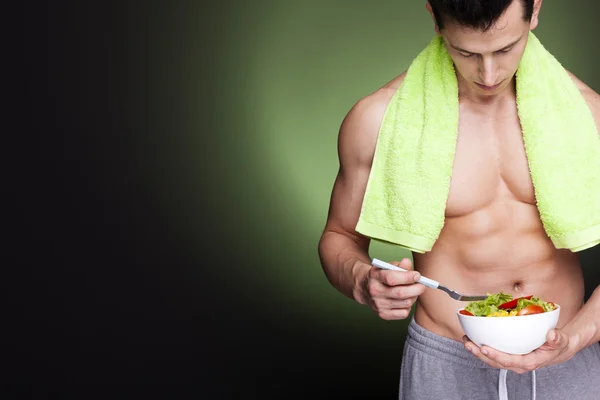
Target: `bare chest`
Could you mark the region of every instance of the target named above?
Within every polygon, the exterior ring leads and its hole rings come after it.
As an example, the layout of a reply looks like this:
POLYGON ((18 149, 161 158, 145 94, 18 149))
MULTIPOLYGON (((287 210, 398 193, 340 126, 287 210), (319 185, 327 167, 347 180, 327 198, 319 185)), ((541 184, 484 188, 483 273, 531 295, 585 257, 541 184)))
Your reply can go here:
POLYGON ((483 117, 466 112, 460 114, 458 135, 450 189, 446 210, 446 216, 453 217, 467 215, 485 207, 495 201, 505 199, 510 199, 535 205, 535 196, 516 108, 514 112, 506 113, 498 118, 483 117))

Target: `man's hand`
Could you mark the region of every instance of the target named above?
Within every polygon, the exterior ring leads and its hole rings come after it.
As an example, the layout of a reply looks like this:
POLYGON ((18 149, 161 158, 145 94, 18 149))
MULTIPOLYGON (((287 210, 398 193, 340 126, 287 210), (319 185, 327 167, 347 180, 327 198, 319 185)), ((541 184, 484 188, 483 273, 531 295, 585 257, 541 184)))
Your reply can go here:
POLYGON ((369 305, 382 319, 389 320, 405 319, 409 316, 411 308, 418 296, 426 290, 425 286, 416 282, 420 277, 419 273, 413 270, 412 262, 406 258, 399 262, 392 262, 390 263, 406 270, 408 272, 385 270, 375 267, 371 268, 362 283, 363 302, 369 305))
POLYGON ((553 329, 546 335, 547 342, 543 345, 529 354, 521 355, 513 355, 507 354, 486 346, 479 347, 465 336, 463 337, 464 347, 485 363, 494 368, 499 368, 513 371, 520 374, 541 368, 542 367, 563 362, 573 357, 577 351, 575 344, 575 340, 564 331, 557 329, 553 329))

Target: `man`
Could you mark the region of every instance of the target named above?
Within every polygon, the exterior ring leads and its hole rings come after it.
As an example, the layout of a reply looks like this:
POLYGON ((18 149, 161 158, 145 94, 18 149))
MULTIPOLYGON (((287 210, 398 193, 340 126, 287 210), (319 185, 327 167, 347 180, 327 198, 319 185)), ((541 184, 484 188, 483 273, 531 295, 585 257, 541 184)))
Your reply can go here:
MULTIPOLYGON (((557 249, 545 233, 538 211, 516 107, 515 75, 527 44, 528 33, 537 26, 542 0, 429 0, 427 8, 454 64, 459 90, 459 117, 458 136, 443 229, 430 252, 413 253, 414 267, 408 258, 394 263, 410 272, 399 272, 372 268, 368 251, 370 239, 358 233, 356 229, 384 114, 391 99, 404 80, 406 71, 380 89, 356 103, 341 124, 338 145, 340 168, 333 188, 328 219, 319 244, 322 266, 331 284, 345 295, 371 308, 382 318, 388 320, 407 319, 414 303, 415 309, 403 355, 399 398, 411 399, 497 399, 502 369, 511 399, 531 398, 532 392, 542 399, 600 399, 600 387, 597 377, 600 372, 600 289, 596 289, 585 306, 583 277, 577 254, 565 249, 557 249), (439 290, 433 290, 415 282, 421 274, 465 294, 508 292, 515 297, 532 294, 562 305, 558 328, 549 332, 546 344, 532 353, 519 356, 505 354, 486 347, 479 348, 465 337, 456 316, 456 310, 463 305, 439 290)), ((571 74, 593 115, 596 125, 600 127, 600 96, 571 74)))

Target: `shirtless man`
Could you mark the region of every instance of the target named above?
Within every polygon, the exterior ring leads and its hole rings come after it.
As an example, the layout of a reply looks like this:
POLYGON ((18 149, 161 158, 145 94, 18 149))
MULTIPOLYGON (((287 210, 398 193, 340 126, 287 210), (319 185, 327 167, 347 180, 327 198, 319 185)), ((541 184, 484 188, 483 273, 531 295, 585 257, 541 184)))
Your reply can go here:
MULTIPOLYGON (((372 308, 381 318, 388 320, 406 319, 415 304, 402 362, 400 397, 408 399, 478 399, 498 398, 499 371, 509 369, 507 383, 516 399, 531 398, 532 389, 541 399, 600 399, 600 385, 590 386, 600 373, 600 289, 596 289, 585 305, 583 277, 577 254, 567 250, 557 250, 546 235, 537 210, 516 107, 514 76, 527 43, 527 33, 537 26, 542 0, 503 0, 506 6, 494 16, 487 10, 469 17, 456 12, 441 9, 441 0, 430 0, 427 7, 435 24, 436 33, 442 35, 457 72, 460 103, 459 131, 444 227, 432 250, 424 254, 413 253, 414 269, 409 258, 393 263, 411 272, 386 271, 371 267, 368 252, 370 240, 355 231, 383 115, 392 96, 402 82, 405 72, 374 93, 358 101, 345 118, 340 129, 338 145, 340 168, 333 188, 328 219, 319 244, 321 263, 330 283, 345 295, 372 308), (428 289, 415 282, 421 274, 436 280, 462 293, 473 294, 502 291, 517 296, 532 294, 561 304, 561 313, 557 328, 548 334, 548 344, 528 355, 512 356, 484 347, 480 349, 465 337, 455 314, 461 304, 440 291, 428 289), (530 371, 538 370, 538 386, 532 388, 530 371), (426 351, 421 355, 418 344, 413 346, 411 340, 425 344, 426 351)), ((600 123, 600 96, 571 74, 591 109, 598 127, 600 123)), ((487 3, 472 0, 452 0, 444 3, 462 4, 487 3)))

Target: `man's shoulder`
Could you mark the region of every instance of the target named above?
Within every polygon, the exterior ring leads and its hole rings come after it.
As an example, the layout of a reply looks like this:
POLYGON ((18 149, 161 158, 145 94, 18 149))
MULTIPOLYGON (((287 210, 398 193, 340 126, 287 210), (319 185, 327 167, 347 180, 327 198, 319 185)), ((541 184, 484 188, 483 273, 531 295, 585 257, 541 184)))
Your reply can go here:
POLYGON ((587 103, 594 117, 597 126, 600 131, 600 95, 572 73, 567 71, 570 76, 576 85, 583 97, 587 103))
POLYGON ((378 131, 386 110, 392 98, 400 86, 406 73, 406 71, 401 74, 390 81, 383 86, 372 93, 359 99, 353 106, 348 113, 343 123, 343 127, 350 128, 357 128, 362 131, 366 129, 369 131, 378 131))
POLYGON ((384 115, 393 96, 399 87, 404 77, 405 72, 374 92, 362 98, 355 103, 344 119, 341 126, 339 134, 339 147, 340 155, 344 160, 352 159, 366 165, 372 162, 373 157, 379 132, 384 115))

